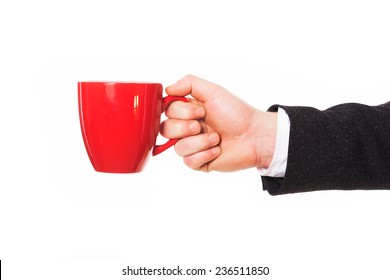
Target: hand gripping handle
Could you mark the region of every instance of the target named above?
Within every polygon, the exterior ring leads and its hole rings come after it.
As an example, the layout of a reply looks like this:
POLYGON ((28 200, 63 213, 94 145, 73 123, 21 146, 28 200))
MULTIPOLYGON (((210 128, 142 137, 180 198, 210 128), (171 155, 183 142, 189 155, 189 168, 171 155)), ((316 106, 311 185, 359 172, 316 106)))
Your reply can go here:
MULTIPOLYGON (((153 149, 152 154, 154 156, 159 154, 163 152, 169 148, 177 143, 180 139, 169 139, 165 144, 159 145, 155 145, 153 149)), ((189 102, 189 100, 187 98, 179 96, 167 96, 163 98, 163 111, 165 111, 172 102, 177 101, 189 102)))

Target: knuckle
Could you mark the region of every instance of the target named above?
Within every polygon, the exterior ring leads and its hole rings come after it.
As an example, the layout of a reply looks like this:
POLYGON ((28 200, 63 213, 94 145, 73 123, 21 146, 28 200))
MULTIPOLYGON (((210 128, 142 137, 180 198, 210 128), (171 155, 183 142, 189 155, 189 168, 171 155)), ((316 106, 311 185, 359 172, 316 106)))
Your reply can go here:
POLYGON ((165 112, 165 115, 169 118, 175 118, 177 115, 178 108, 177 107, 177 102, 173 102, 173 103, 169 105, 165 112))
POLYGON ((213 144, 210 140, 210 138, 207 134, 203 134, 201 138, 199 140, 199 146, 203 148, 203 149, 207 149, 208 148, 213 144))
POLYGON ((186 138, 180 139, 175 145, 174 147, 175 151, 178 155, 183 157, 188 156, 197 152, 197 150, 196 152, 197 147, 194 143, 194 141, 193 137, 188 137, 186 138))
POLYGON ((206 150, 189 156, 183 157, 183 160, 186 165, 192 169, 197 170, 209 172, 209 167, 208 163, 214 159, 215 158, 215 154, 210 150, 206 150))
POLYGON ((199 157, 203 157, 206 159, 211 157, 211 148, 215 147, 219 142, 219 138, 216 140, 211 137, 207 134, 197 134, 183 138, 178 141, 175 146, 175 150, 177 154, 184 157, 185 156, 193 155, 199 157))
POLYGON ((190 134, 189 131, 188 124, 182 121, 173 119, 169 119, 162 122, 160 128, 161 135, 167 138, 182 138, 187 136, 190 134))
POLYGON ((175 101, 167 108, 165 113, 168 118, 185 119, 194 119, 198 118, 197 115, 199 115, 198 110, 199 112, 198 106, 194 104, 190 103, 186 103, 182 101, 175 101))
POLYGON ((200 133, 202 128, 200 123, 197 121, 190 121, 188 127, 189 129, 192 134, 195 135, 200 133))
POLYGON ((177 155, 182 156, 180 157, 184 157, 186 154, 185 144, 183 144, 183 143, 185 139, 183 139, 179 140, 174 146, 174 149, 177 155))
POLYGON ((184 79, 191 80, 192 80, 196 77, 192 74, 188 74, 186 75, 185 75, 184 79))

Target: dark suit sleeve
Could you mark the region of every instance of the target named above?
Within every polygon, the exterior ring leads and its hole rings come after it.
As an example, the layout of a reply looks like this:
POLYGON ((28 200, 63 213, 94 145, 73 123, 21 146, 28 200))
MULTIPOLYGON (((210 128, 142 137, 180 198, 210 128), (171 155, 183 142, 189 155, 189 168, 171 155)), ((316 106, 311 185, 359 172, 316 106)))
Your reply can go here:
POLYGON ((382 189, 390 189, 390 102, 379 106, 368 106, 354 103, 342 104, 322 111, 309 107, 293 107, 274 105, 268 111, 277 111, 279 106, 286 111, 290 119, 290 135, 286 173, 284 178, 262 177, 263 188, 273 195, 321 190, 329 190, 333 189, 346 190, 363 189, 367 190, 382 189))

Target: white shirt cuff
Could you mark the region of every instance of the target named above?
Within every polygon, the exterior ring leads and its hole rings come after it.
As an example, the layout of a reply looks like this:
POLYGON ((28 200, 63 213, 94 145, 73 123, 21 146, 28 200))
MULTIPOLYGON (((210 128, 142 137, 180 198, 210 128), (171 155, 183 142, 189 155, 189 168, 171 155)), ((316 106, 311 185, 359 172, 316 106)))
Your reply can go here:
POLYGON ((290 128, 290 121, 288 116, 284 109, 278 107, 277 131, 275 148, 273 158, 269 167, 267 168, 257 168, 261 176, 276 177, 284 177, 286 171, 288 151, 289 140, 290 128))

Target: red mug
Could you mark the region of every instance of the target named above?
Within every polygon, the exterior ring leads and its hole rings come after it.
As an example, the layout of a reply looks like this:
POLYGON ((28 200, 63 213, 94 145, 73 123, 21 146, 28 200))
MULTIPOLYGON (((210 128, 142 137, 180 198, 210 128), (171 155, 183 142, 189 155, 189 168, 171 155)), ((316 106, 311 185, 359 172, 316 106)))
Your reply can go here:
POLYGON ((151 150, 154 156, 164 151, 175 144, 179 139, 171 139, 162 145, 155 145, 160 126, 160 118, 163 111, 174 101, 189 101, 184 97, 167 96, 163 98, 162 93, 163 88, 161 84, 157 83, 108 82, 78 82, 79 116, 84 143, 90 160, 95 170, 100 172, 119 173, 135 173, 141 171, 151 150))

